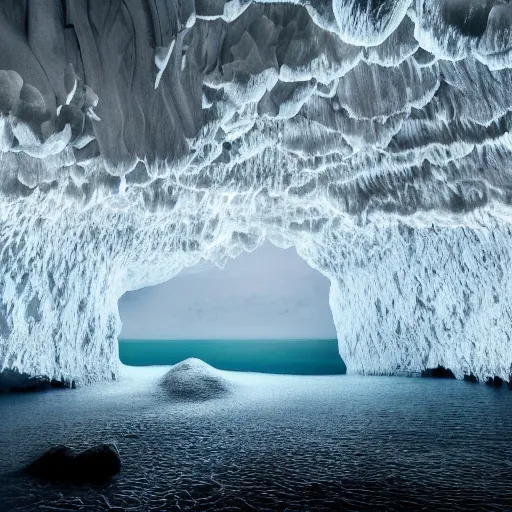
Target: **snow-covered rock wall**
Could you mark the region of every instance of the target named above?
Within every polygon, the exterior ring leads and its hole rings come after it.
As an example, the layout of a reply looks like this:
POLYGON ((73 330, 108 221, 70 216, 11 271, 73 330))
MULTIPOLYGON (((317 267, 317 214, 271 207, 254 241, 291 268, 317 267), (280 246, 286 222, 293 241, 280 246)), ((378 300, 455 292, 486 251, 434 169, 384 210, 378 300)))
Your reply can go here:
POLYGON ((0 4, 0 281, 0 368, 83 382, 115 377, 117 372, 118 298, 126 291, 168 280, 183 268, 207 259, 221 265, 242 251, 255 249, 265 238, 282 247, 294 245, 307 262, 331 279, 331 303, 342 355, 350 371, 380 373, 415 371, 443 364, 459 376, 469 372, 483 379, 496 375, 508 380, 512 371, 511 261, 512 121, 512 4, 498 0, 352 0, 276 2, 241 0, 47 0, 6 0, 0 4))

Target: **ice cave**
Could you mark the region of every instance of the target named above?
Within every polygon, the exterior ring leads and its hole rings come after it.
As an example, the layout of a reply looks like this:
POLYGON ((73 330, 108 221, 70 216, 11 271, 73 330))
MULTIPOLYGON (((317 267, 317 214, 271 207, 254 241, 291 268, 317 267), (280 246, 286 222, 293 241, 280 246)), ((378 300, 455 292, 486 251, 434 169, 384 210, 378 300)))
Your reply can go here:
POLYGON ((126 292, 169 280, 183 269, 207 260, 221 267, 229 260, 268 241, 281 248, 293 247, 308 264, 330 279, 330 303, 339 341, 339 352, 351 373, 391 374, 444 366, 457 376, 498 377, 509 381, 512 373, 512 209, 512 88, 512 4, 499 0, 289 0, 285 1, 231 0, 3 0, 0 4, 0 253, 0 369, 84 384, 115 378, 118 372, 119 298, 126 292))

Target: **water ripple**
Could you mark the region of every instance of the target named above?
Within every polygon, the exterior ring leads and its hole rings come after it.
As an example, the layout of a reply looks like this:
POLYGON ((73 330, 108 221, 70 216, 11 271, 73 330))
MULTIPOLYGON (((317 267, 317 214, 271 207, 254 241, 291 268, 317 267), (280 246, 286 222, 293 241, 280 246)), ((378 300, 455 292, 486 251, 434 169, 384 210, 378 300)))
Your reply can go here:
POLYGON ((395 378, 357 378, 349 377, 305 378, 253 376, 253 382, 234 396, 202 404, 168 404, 149 384, 124 391, 122 387, 98 388, 14 397, 0 397, 1 433, 0 484, 0 510, 7 512, 68 511, 287 511, 292 512, 353 510, 392 511, 460 511, 512 511, 512 393, 457 381, 395 378), (123 472, 106 486, 87 487, 45 484, 19 475, 18 470, 48 446, 63 442, 80 445, 114 439, 123 458, 123 472))

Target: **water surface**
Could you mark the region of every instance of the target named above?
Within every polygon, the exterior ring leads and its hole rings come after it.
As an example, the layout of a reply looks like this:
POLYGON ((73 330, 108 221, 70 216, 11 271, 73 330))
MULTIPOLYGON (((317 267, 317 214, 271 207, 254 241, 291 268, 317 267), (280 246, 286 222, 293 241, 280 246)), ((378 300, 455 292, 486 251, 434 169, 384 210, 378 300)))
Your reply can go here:
POLYGON ((346 373, 346 367, 339 354, 337 339, 283 339, 281 340, 121 340, 119 345, 120 359, 124 364, 134 366, 162 365, 172 365, 190 357, 198 358, 219 369, 238 371, 299 375, 333 375, 346 373))
POLYGON ((236 384, 236 392, 220 399, 201 403, 180 403, 169 401, 157 383, 164 368, 129 368, 130 378, 108 385, 99 385, 84 389, 0 397, 0 511, 36 512, 52 510, 115 511, 215 511, 392 511, 396 510, 475 511, 512 511, 512 392, 459 381, 396 377, 311 376, 307 377, 226 372, 226 376, 236 384), (51 485, 21 476, 18 471, 46 448, 59 443, 70 443, 78 447, 111 440, 116 441, 124 464, 121 473, 107 485, 91 487, 51 485))

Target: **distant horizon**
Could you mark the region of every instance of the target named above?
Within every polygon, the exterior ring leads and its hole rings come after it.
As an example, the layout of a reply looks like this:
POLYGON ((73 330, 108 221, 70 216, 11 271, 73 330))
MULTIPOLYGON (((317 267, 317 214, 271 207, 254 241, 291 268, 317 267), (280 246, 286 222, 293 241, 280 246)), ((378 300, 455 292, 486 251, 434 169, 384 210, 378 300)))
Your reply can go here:
POLYGON ((346 366, 339 353, 339 347, 337 339, 307 339, 248 339, 214 340, 210 339, 182 340, 119 340, 119 359, 124 365, 133 366, 172 365, 191 358, 199 359, 215 368, 223 370, 298 375, 330 375, 346 373, 346 366))
POLYGON ((118 337, 118 341, 303 341, 311 341, 315 340, 322 341, 338 341, 337 337, 279 337, 273 338, 251 337, 239 337, 205 338, 202 337, 188 338, 124 338, 118 337))

